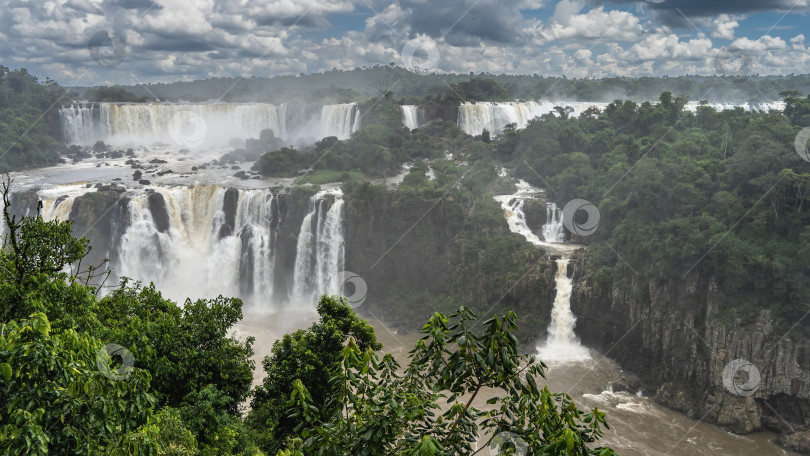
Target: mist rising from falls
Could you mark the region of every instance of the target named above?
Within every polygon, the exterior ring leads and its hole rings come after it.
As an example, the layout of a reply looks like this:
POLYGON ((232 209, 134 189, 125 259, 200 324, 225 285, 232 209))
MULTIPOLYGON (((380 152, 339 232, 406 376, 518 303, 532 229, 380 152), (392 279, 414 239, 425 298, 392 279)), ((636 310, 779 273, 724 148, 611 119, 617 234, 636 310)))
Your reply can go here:
POLYGON ((569 258, 556 259, 557 269, 555 274, 556 294, 552 309, 551 320, 548 331, 548 336, 544 345, 539 348, 539 359, 545 362, 554 361, 566 362, 575 361, 582 361, 590 359, 589 351, 580 344, 574 332, 576 318, 570 308, 570 301, 573 284, 572 279, 567 276, 569 258))
POLYGON ((404 126, 411 130, 418 128, 418 111, 419 107, 414 105, 401 105, 402 115, 402 122, 404 126))
MULTIPOLYGON (((175 144, 179 132, 170 130, 179 127, 201 130, 180 133, 190 135, 201 134, 201 146, 225 146, 232 139, 258 138, 262 129, 272 129, 277 137, 297 143, 311 143, 327 136, 336 136, 341 139, 346 139, 360 127, 360 115, 358 106, 354 103, 323 106, 319 112, 311 113, 309 109, 297 109, 285 104, 276 105, 263 103, 238 104, 224 103, 176 104, 172 103, 75 103, 59 110, 64 139, 67 144, 91 145, 99 140, 118 145, 160 143, 175 144), (177 125, 181 119, 192 125, 177 125), (302 115, 309 117, 301 120, 302 115)), ((180 146, 189 147, 187 143, 180 146)))
MULTIPOLYGON (((126 210, 121 212, 120 233, 109 233, 114 237, 111 264, 116 276, 126 276, 145 283, 152 282, 167 296, 181 303, 187 296, 193 299, 220 295, 240 297, 257 311, 272 311, 287 308, 312 309, 319 294, 338 294, 344 258, 342 193, 338 190, 324 190, 309 198, 307 208, 295 207, 290 195, 282 191, 234 189, 211 185, 158 187, 128 192, 126 210), (302 223, 300 214, 307 212, 302 223)), ((44 214, 67 220, 73 204, 73 199, 49 199, 42 195, 44 202, 44 214)))

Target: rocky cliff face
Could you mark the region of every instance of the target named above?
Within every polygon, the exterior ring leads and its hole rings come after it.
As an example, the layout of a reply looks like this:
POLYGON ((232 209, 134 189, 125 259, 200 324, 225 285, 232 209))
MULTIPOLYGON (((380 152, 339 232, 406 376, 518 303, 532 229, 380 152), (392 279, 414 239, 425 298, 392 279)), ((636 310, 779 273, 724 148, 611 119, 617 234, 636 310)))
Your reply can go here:
POLYGON ((746 433, 763 429, 779 432, 781 445, 796 451, 810 454, 810 341, 800 335, 800 330, 780 325, 766 309, 748 319, 732 319, 722 316, 719 311, 725 297, 712 279, 689 276, 683 280, 661 280, 643 281, 632 275, 623 283, 606 285, 598 284, 579 258, 571 307, 578 316, 577 331, 585 345, 597 348, 629 369, 638 372, 654 391, 656 401, 686 414, 692 418, 718 424, 736 433, 746 433))
POLYGON ((543 319, 549 315, 554 296, 554 269, 541 251, 510 232, 499 207, 493 210, 497 218, 480 217, 476 211, 490 201, 467 204, 449 198, 414 198, 395 192, 387 192, 375 198, 347 194, 345 225, 346 258, 345 269, 363 277, 368 286, 368 295, 359 313, 381 318, 404 331, 418 330, 434 311, 452 313, 462 304, 482 314, 514 310, 519 317, 520 337, 523 341, 533 341, 549 324, 543 319), (476 243, 476 238, 488 241, 476 243))

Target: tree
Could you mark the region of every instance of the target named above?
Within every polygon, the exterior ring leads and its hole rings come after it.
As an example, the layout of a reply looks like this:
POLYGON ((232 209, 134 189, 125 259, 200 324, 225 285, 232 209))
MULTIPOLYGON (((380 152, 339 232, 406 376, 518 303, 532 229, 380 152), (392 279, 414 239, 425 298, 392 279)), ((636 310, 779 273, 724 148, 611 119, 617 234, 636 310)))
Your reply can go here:
POLYGON ((9 182, 3 182, 4 219, 8 228, 0 255, 0 312, 3 316, 0 339, 0 455, 35 454, 80 455, 111 454, 256 454, 251 432, 243 424, 240 407, 249 396, 252 383, 252 338, 240 342, 227 334, 242 316, 240 300, 221 298, 185 302, 182 309, 149 286, 131 285, 125 278, 119 287, 101 300, 95 294, 97 288, 76 279, 78 274, 63 272, 64 267, 80 261, 90 248, 86 240, 78 240, 71 235, 70 222, 45 222, 40 215, 17 217, 10 215, 9 182))
POLYGON ((294 389, 293 381, 297 379, 309 392, 311 398, 319 404, 331 404, 320 409, 317 415, 320 419, 329 420, 340 410, 340 403, 332 400, 340 394, 339 386, 330 383, 330 379, 340 371, 340 355, 349 337, 362 349, 380 350, 383 346, 377 341, 372 327, 357 317, 344 298, 322 296, 317 306, 319 321, 306 330, 299 330, 282 338, 274 343, 271 356, 266 357, 262 363, 266 376, 261 386, 255 389, 248 420, 250 426, 262 433, 261 440, 262 447, 271 454, 281 447, 288 436, 292 434, 299 422, 287 415, 287 402, 294 389))
POLYGON ((484 322, 481 332, 475 332, 476 316, 463 307, 449 318, 437 312, 422 329, 424 336, 410 353, 410 362, 402 375, 399 365, 389 353, 380 359, 371 347, 364 348, 351 338, 341 352, 341 368, 329 383, 338 393, 327 403, 317 401, 302 381, 296 380, 288 405, 294 410, 291 417, 299 423, 286 449, 276 454, 373 455, 440 455, 473 454, 503 438, 505 432, 514 436, 535 454, 578 455, 613 455, 609 448, 589 448, 607 426, 604 413, 595 408, 589 413, 580 412, 567 394, 552 394, 546 387, 539 388, 536 378, 544 376, 544 364, 536 361, 533 356, 519 354, 514 312, 495 316, 484 322), (474 404, 479 394, 495 392, 487 401, 486 410, 474 404), (486 443, 476 452, 472 446, 481 438, 487 438, 486 443), (340 413, 323 414, 323 409, 339 408, 340 413))
MULTIPOLYGON (((0 341, 0 393, 4 403, 0 410, 0 455, 30 454, 37 455, 92 455, 105 453, 105 447, 145 422, 155 402, 155 398, 149 391, 150 375, 148 371, 132 367, 125 371, 126 382, 117 377, 105 376, 98 366, 111 360, 98 357, 105 344, 95 337, 70 329, 62 331, 55 330, 44 313, 37 312, 24 319, 10 323, 0 341)), ((107 371, 116 371, 118 367, 112 366, 107 371)))

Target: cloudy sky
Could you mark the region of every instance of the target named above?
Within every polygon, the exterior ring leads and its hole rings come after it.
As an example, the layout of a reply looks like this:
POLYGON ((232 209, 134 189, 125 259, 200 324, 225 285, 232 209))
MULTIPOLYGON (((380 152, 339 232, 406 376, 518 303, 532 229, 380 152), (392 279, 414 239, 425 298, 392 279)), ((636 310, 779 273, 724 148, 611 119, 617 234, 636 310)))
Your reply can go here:
POLYGON ((758 74, 810 73, 810 0, 558 0, 404 0, 396 1, 363 0, 0 0, 0 64, 13 68, 24 67, 41 78, 48 76, 65 85, 127 84, 240 76, 274 76, 395 63, 440 72, 465 72, 518 73, 582 77, 706 74, 748 72, 758 74))

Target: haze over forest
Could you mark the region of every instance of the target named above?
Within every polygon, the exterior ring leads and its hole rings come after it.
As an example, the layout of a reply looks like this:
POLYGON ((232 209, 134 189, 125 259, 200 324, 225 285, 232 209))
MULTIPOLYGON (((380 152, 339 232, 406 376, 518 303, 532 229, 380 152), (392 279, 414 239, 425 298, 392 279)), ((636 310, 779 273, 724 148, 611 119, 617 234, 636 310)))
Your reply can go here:
POLYGON ((810 56, 805 40, 810 0, 756 2, 676 0, 522 0, 376 1, 75 0, 40 3, 0 0, 0 160, 2 208, 0 260, 0 456, 13 455, 421 455, 810 455, 810 82, 810 56))

